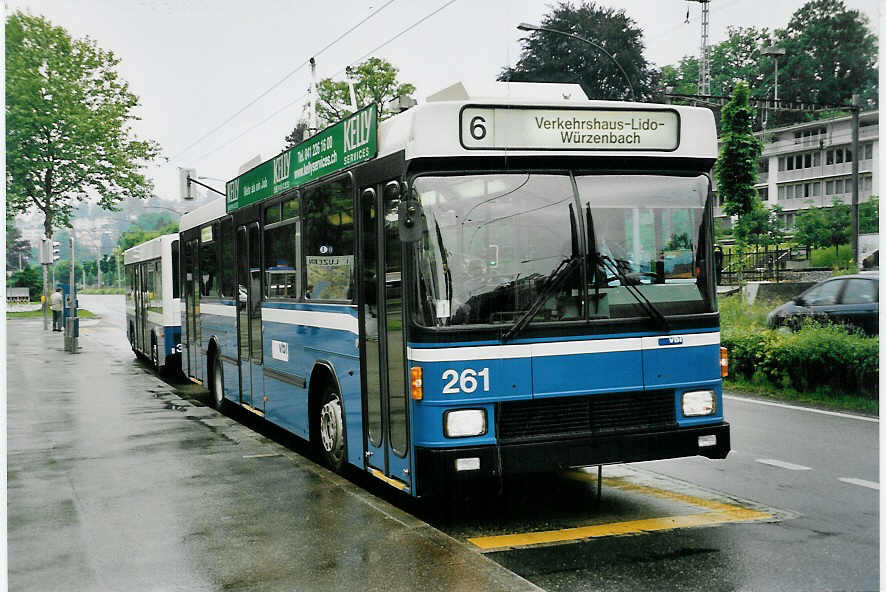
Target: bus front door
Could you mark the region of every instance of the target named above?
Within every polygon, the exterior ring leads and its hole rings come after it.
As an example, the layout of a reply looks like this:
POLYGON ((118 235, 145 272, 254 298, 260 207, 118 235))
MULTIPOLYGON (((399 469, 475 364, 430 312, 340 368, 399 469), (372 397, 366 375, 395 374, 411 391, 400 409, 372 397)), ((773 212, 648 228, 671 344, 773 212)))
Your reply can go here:
POLYGON ((361 317, 365 358, 362 365, 366 389, 366 419, 365 456, 368 467, 374 469, 395 480, 394 484, 402 488, 411 487, 408 402, 401 279, 401 243, 399 239, 397 217, 400 196, 393 194, 381 196, 374 188, 363 190, 361 197, 361 267, 363 276, 361 282, 361 317))
POLYGON ((246 226, 239 226, 237 232, 237 269, 238 351, 240 378, 241 403, 250 407, 259 412, 264 412, 265 400, 263 389, 263 355, 261 301, 261 238, 258 222, 246 226))
POLYGON ((200 332, 199 305, 200 291, 198 262, 199 258, 199 241, 195 239, 186 243, 185 269, 186 326, 187 344, 188 374, 191 378, 201 379, 200 358, 200 332))

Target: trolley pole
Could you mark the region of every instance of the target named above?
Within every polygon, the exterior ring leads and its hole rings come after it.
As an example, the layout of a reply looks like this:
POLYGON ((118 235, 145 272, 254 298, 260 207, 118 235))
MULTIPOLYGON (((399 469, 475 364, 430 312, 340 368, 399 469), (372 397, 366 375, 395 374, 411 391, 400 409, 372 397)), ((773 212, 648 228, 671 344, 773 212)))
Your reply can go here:
POLYGON ((859 197, 858 175, 859 161, 859 95, 853 93, 851 110, 852 116, 852 151, 853 155, 852 164, 852 185, 851 208, 851 235, 853 259, 859 268, 861 263, 858 259, 859 255, 858 245, 859 233, 858 207, 859 197))
POLYGON ((65 320, 65 350, 76 354, 78 347, 78 339, 79 329, 77 315, 77 307, 75 279, 74 236, 69 237, 70 251, 70 262, 68 304, 67 308, 69 315, 65 320))

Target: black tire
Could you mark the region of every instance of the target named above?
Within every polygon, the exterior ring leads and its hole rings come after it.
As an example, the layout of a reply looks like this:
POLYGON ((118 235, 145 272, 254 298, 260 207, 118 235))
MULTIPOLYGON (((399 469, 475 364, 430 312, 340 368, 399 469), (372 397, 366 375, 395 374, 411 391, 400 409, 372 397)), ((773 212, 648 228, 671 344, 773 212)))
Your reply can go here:
POLYGON ((342 399, 336 388, 332 386, 327 386, 323 394, 321 404, 318 408, 316 421, 317 431, 317 440, 316 445, 323 462, 329 469, 337 473, 342 473, 346 464, 345 427, 342 399))
POLYGON ((213 359, 213 370, 210 382, 210 391, 212 394, 213 405, 217 410, 222 411, 225 406, 223 371, 219 356, 215 355, 213 359))

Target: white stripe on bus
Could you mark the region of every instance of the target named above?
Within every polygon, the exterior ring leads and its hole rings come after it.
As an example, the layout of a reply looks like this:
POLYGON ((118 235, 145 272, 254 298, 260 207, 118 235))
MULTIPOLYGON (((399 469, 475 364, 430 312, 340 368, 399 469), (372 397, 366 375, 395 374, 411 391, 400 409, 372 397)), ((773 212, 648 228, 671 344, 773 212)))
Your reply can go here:
POLYGON ((408 358, 417 362, 448 362, 464 360, 503 359, 622 352, 670 348, 693 347, 707 345, 716 345, 720 343, 720 332, 699 334, 690 334, 679 336, 661 336, 637 338, 621 338, 575 341, 547 342, 498 346, 474 346, 443 348, 408 348, 408 358), (657 340, 663 337, 681 337, 683 342, 660 347, 657 340))
POLYGON ((358 318, 346 313, 272 308, 263 308, 262 313, 262 321, 306 326, 345 331, 355 334, 359 334, 358 318))

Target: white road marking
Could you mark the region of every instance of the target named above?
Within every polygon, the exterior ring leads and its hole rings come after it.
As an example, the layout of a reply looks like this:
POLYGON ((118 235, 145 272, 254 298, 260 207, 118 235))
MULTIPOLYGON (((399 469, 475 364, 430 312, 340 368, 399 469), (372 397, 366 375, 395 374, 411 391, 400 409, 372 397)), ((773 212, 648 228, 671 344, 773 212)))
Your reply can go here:
POLYGON ((800 471, 813 470, 809 467, 785 462, 774 459, 756 459, 756 462, 763 464, 785 469, 789 470, 800 471))
POLYGON ((804 411, 812 413, 865 421, 879 423, 879 418, 822 410, 812 408, 783 404, 724 394, 723 398, 729 400, 734 400, 756 404, 781 408, 795 410, 804 411))
POLYGON ((838 480, 845 483, 864 487, 876 490, 880 489, 879 483, 869 481, 855 478, 839 478, 838 480))

